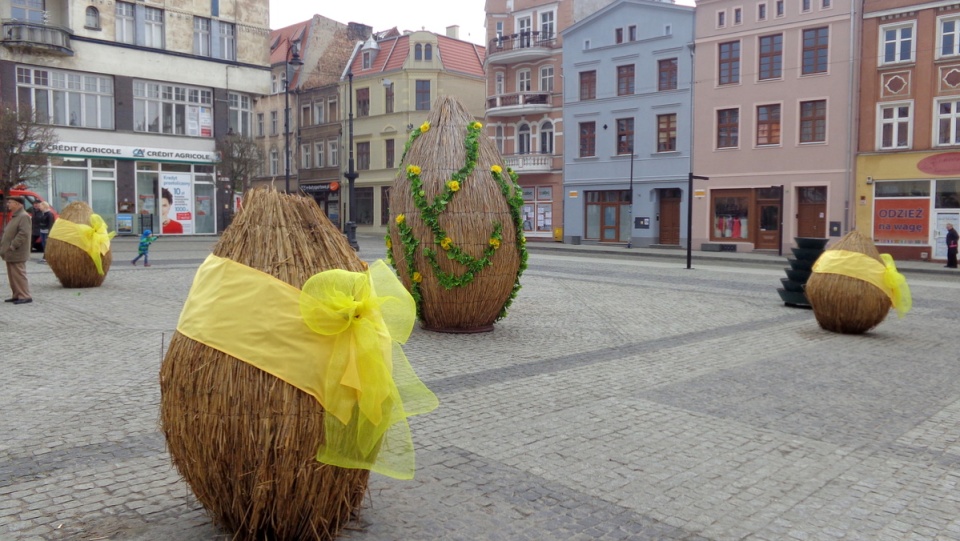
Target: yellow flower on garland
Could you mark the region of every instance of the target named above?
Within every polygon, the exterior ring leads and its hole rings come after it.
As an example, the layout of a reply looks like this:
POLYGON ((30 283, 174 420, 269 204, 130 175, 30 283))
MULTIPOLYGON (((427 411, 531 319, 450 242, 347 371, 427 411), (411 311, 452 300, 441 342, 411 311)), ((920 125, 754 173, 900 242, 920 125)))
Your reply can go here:
POLYGON ((392 248, 392 242, 391 238, 387 237, 386 240, 386 246, 388 249, 392 248))
POLYGON ((460 183, 455 180, 451 180, 446 183, 446 184, 449 189, 453 192, 455 192, 459 191, 460 187, 460 183))
POLYGON ((441 240, 440 244, 442 249, 445 250, 449 250, 453 242, 451 238, 449 237, 445 237, 445 238, 441 240))
POLYGON ((405 221, 405 215, 403 214, 398 214, 395 220, 398 225, 403 224, 405 221))
POLYGON ((421 173, 421 169, 419 166, 413 165, 408 165, 407 170, 408 173, 411 173, 415 175, 420 175, 421 173))
POLYGON ((497 165, 493 165, 491 168, 491 171, 498 174, 502 173, 503 170, 501 166, 497 165))
POLYGON ((424 122, 420 127, 421 134, 426 132, 430 130, 430 126, 429 122, 424 122))
POLYGON ((422 277, 421 273, 417 272, 414 272, 412 277, 412 281, 416 283, 421 283, 422 281, 422 277))
POLYGON ((495 238, 491 238, 489 241, 489 245, 493 247, 495 250, 500 248, 499 247, 501 246, 501 242, 500 240, 495 238))
POLYGON ((472 127, 476 129, 481 129, 483 126, 481 122, 475 121, 474 123, 473 121, 472 127))

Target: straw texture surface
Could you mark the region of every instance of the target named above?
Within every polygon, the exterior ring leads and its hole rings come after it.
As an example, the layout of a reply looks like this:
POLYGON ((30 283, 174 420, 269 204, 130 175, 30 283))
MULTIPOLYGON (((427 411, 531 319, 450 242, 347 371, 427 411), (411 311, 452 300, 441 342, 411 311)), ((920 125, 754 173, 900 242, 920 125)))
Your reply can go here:
MULTIPOLYGON (((888 315, 892 305, 888 296, 877 287, 863 280, 837 274, 813 272, 805 286, 805 292, 813 310, 818 323, 823 329, 843 334, 862 334, 879 325, 888 315)), ((882 262, 877 249, 870 239, 855 229, 847 234, 828 250, 843 250, 864 254, 882 262)))
MULTIPOLYGON (((161 425, 174 464, 213 519, 240 540, 332 539, 356 513, 365 495, 369 471, 334 468, 315 461, 318 445, 322 442, 324 411, 315 398, 285 382, 242 361, 175 333, 161 367, 161 425)), ((214 248, 214 254, 242 263, 300 288, 312 274, 335 268, 364 272, 366 266, 312 199, 282 194, 269 188, 248 192, 242 210, 214 248)), ((250 306, 250 317, 257 317, 256 307, 250 306)))
MULTIPOLYGON (((493 142, 480 132, 477 163, 437 219, 451 243, 473 258, 482 258, 497 224, 502 226, 500 246, 490 257, 490 265, 475 273, 470 284, 449 288, 442 285, 425 253, 426 249, 435 250, 440 271, 460 277, 468 272, 464 265, 448 258, 433 230, 426 223, 414 201, 411 183, 406 174, 408 165, 420 166, 423 195, 428 202, 433 202, 445 189, 453 174, 462 169, 468 160, 465 142, 468 127, 473 121, 464 106, 454 97, 439 97, 428 119, 429 129, 414 140, 401 163, 390 197, 391 226, 390 233, 392 256, 400 278, 406 287, 412 290, 414 270, 420 274, 420 315, 422 326, 427 329, 448 332, 471 332, 490 330, 510 297, 520 271, 521 257, 518 251, 518 232, 507 200, 490 170, 493 165, 502 166, 503 162, 493 142), (401 213, 418 243, 412 257, 415 269, 410 269, 396 220, 401 213)), ((503 175, 512 186, 507 170, 503 167, 503 175)))
MULTIPOLYGON (((88 254, 78 247, 58 239, 48 238, 45 248, 45 257, 48 265, 64 288, 79 288, 100 287, 105 280, 112 262, 112 248, 100 258, 102 262, 103 276, 99 273, 94 262, 88 254)), ((93 211, 89 204, 80 201, 68 204, 60 213, 60 219, 65 219, 78 224, 88 224, 93 211)))

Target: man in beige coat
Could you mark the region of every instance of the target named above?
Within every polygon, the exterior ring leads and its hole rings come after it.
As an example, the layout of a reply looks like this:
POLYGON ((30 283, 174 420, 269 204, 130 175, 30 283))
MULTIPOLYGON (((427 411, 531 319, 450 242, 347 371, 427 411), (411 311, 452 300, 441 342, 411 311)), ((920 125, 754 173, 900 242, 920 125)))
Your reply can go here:
POLYGON ((4 302, 11 302, 18 305, 32 303, 26 271, 26 263, 29 259, 32 227, 30 215, 25 211, 23 197, 13 196, 6 198, 6 206, 11 218, 4 228, 2 237, 0 237, 0 257, 6 262, 6 270, 13 296, 4 302))

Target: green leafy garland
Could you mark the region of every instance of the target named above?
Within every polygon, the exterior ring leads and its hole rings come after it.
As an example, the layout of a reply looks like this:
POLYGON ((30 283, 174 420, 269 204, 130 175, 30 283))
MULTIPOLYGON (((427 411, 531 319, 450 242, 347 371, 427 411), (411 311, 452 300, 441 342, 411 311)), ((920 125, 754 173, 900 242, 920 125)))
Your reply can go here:
MULTIPOLYGON (((446 253, 447 259, 455 261, 466 268, 460 275, 442 271, 437 258, 439 253, 435 248, 424 247, 423 252, 441 286, 448 290, 469 285, 484 268, 492 265, 491 257, 501 246, 503 239, 503 224, 496 223, 481 257, 477 258, 462 250, 439 224, 439 217, 473 171, 477 163, 482 126, 480 122, 472 122, 468 127, 464 144, 466 149, 466 164, 445 183, 444 190, 431 201, 427 200, 420 175, 422 169, 416 165, 407 165, 406 176, 410 182, 413 199, 423 221, 433 233, 433 243, 446 253)), ((501 166, 493 165, 491 172, 508 204, 517 235, 516 245, 520 259, 520 266, 511 292, 496 320, 504 317, 521 287, 520 276, 527 267, 528 255, 522 230, 521 212, 523 201, 516 173, 508 168, 505 176, 501 166)), ((394 220, 402 247, 404 259, 412 282, 411 294, 417 304, 417 315, 422 318, 422 296, 420 288, 423 276, 416 269, 414 256, 420 244, 402 213, 394 220)), ((412 132, 406 144, 401 159, 401 164, 413 142, 423 133, 431 129, 429 123, 425 122, 412 132)), ((386 236, 388 262, 397 270, 397 265, 393 257, 391 234, 386 236)))

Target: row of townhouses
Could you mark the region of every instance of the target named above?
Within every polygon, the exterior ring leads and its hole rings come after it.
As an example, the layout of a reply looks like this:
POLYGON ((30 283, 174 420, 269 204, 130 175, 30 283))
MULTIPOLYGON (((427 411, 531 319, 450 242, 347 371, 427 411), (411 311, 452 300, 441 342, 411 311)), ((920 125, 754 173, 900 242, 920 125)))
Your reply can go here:
POLYGON ((460 40, 455 25, 444 32, 383 30, 319 17, 270 32, 267 0, 125 1, 13 0, 0 8, 3 30, 0 52, 0 100, 34 108, 57 127, 59 142, 47 172, 32 185, 58 208, 75 199, 87 201, 111 223, 137 231, 148 226, 191 234, 222 231, 235 204, 217 168, 216 140, 237 135, 253 139, 266 156, 255 182, 312 196, 336 224, 342 224, 349 201, 345 174, 352 165, 357 176, 354 197, 359 232, 383 232, 389 223, 389 193, 409 132, 425 119, 436 96, 456 94, 485 127, 509 166, 518 172, 524 199, 524 230, 531 239, 692 247, 707 250, 788 250, 795 237, 837 237, 854 228, 869 233, 884 250, 904 259, 944 258, 945 223, 960 223, 960 4, 898 0, 700 0, 695 7, 645 0, 486 0, 486 46, 460 40))

